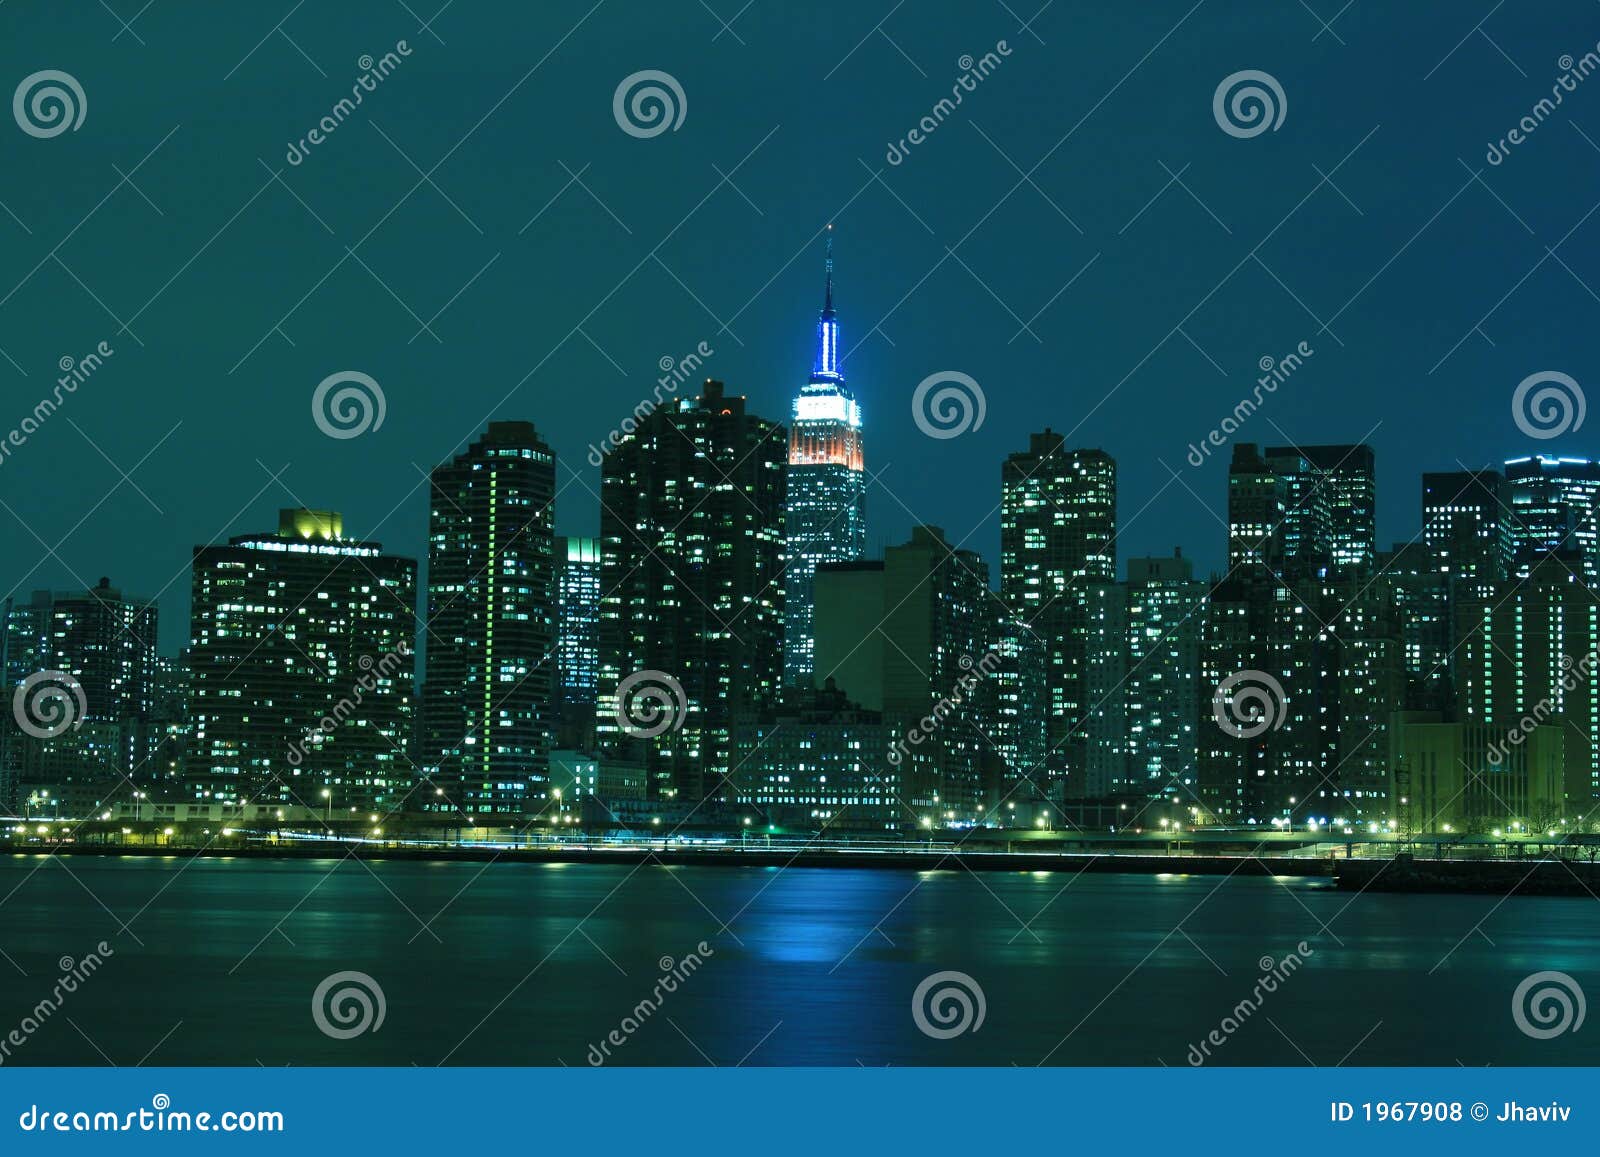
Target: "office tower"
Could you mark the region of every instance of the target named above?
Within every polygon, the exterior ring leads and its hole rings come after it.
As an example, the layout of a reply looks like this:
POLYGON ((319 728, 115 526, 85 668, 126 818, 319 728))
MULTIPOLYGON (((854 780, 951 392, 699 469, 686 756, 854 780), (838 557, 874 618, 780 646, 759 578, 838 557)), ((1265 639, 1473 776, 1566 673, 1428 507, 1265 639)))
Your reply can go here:
POLYGON ((1194 579, 1193 562, 1175 551, 1173 556, 1129 559, 1126 589, 1126 662, 1128 671, 1124 688, 1128 762, 1121 789, 1155 797, 1167 792, 1193 803, 1196 778, 1197 724, 1209 707, 1209 688, 1202 697, 1199 679, 1199 651, 1206 590, 1205 581, 1194 579))
POLYGON ((281 510, 278 531, 237 536, 224 545, 196 546, 193 556, 190 666, 192 729, 186 767, 187 791, 191 798, 229 803, 289 803, 326 810, 354 809, 385 812, 406 806, 415 779, 410 749, 413 715, 416 561, 383 553, 381 544, 346 537, 337 511, 281 510))
POLYGON ((1128 611, 1129 589, 1122 583, 1092 582, 1085 589, 1087 643, 1084 682, 1084 776, 1074 796, 1101 800, 1124 789, 1128 775, 1130 748, 1126 688, 1130 668, 1128 611))
POLYGON ((835 678, 837 689, 868 711, 881 711, 890 735, 890 759, 901 776, 902 815, 925 828, 967 824, 983 820, 983 755, 994 746, 986 727, 993 716, 994 676, 1001 659, 991 648, 992 607, 986 564, 972 552, 952 548, 939 528, 918 525, 907 543, 888 548, 881 563, 827 564, 817 570, 816 671, 819 679, 835 678))
POLYGON ((1255 580, 1264 570, 1277 571, 1284 553, 1286 516, 1289 510, 1288 481, 1261 456, 1255 443, 1239 443, 1234 446, 1228 476, 1228 574, 1255 580))
POLYGON ((1509 505, 1511 569, 1518 577, 1526 577, 1539 562, 1557 552, 1572 552, 1582 561, 1577 573, 1593 586, 1600 578, 1600 534, 1595 523, 1600 514, 1600 463, 1588 459, 1539 457, 1513 459, 1505 462, 1506 500, 1509 505))
POLYGON ((854 704, 830 679, 821 688, 789 688, 780 706, 756 716, 740 716, 733 729, 736 764, 732 774, 739 803, 754 805, 770 823, 803 831, 900 829, 912 820, 901 804, 901 769, 889 760, 891 736, 881 713, 854 704))
POLYGON ((783 675, 785 427, 748 412, 745 398, 727 395, 721 382, 707 380, 702 397, 653 411, 622 439, 602 465, 602 545, 601 661, 597 728, 602 749, 644 759, 654 799, 728 798, 724 780, 732 764, 731 731, 735 713, 765 710, 777 701, 783 675), (656 704, 637 695, 663 689, 670 704, 665 717, 642 718, 656 704))
POLYGON ((1288 818, 1298 826, 1311 818, 1333 818, 1339 806, 1330 800, 1338 758, 1338 658, 1316 609, 1325 601, 1320 581, 1302 577, 1268 584, 1232 576, 1212 588, 1205 608, 1200 645, 1200 693, 1206 705, 1198 731, 1197 775, 1205 820, 1225 824, 1267 823, 1288 818))
POLYGON ((1332 574, 1356 574, 1371 570, 1376 552, 1375 515, 1375 466, 1373 450, 1365 444, 1270 447, 1264 452, 1268 462, 1287 477, 1289 502, 1287 558, 1324 563, 1332 574))
POLYGON ((154 600, 126 596, 105 578, 88 591, 35 591, 27 604, 9 603, 5 626, 7 699, 0 729, 8 734, 8 761, 21 780, 49 784, 99 784, 109 790, 129 777, 146 778, 153 773, 148 764, 156 692, 158 612, 154 600), (59 672, 65 679, 50 677, 38 686, 63 686, 68 679, 81 691, 81 707, 69 706, 73 726, 52 738, 39 738, 21 731, 12 709, 12 692, 28 678, 44 672, 59 672))
POLYGON ((1512 541, 1509 508, 1503 475, 1490 469, 1422 474, 1422 508, 1423 538, 1434 556, 1439 572, 1445 575, 1452 591, 1464 588, 1483 590, 1509 573, 1512 541))
POLYGON ((1061 435, 1048 429, 1030 436, 1029 450, 1009 455, 1002 468, 1001 541, 1001 597, 1007 608, 1045 639, 1048 650, 1050 779, 1060 784, 1068 796, 1087 796, 1086 767, 1087 586, 1115 580, 1116 469, 1114 460, 1101 450, 1068 450, 1061 435))
POLYGON ((546 807, 556 661, 553 619, 553 540, 556 457, 529 421, 496 421, 467 450, 431 471, 426 663, 423 709, 423 771, 434 781, 423 802, 432 809, 475 817, 538 813, 546 807))
POLYGON ((787 498, 785 513, 786 554, 784 659, 786 684, 810 688, 813 666, 813 573, 819 564, 861 559, 866 548, 864 468, 861 409, 845 382, 840 359, 839 329, 834 307, 830 226, 824 304, 817 325, 816 346, 811 377, 794 401, 789 436, 787 498))
POLYGON ((559 735, 558 748, 593 750, 595 718, 599 671, 599 633, 601 581, 601 556, 599 538, 560 537, 554 539, 556 668, 556 716, 559 735))
POLYGON ((1402 699, 1405 710, 1444 712, 1451 711, 1450 658, 1452 634, 1448 578, 1439 568, 1432 549, 1424 542, 1398 544, 1377 556, 1377 582, 1388 589, 1398 621, 1407 684, 1402 699))
MULTIPOLYGON (((1575 554, 1555 555, 1534 565, 1526 578, 1509 579, 1461 600, 1456 607, 1456 674, 1457 718, 1464 723, 1486 725, 1513 746, 1510 736, 1527 720, 1558 727, 1561 734, 1567 810, 1561 814, 1570 819, 1589 814, 1600 794, 1600 654, 1600 594, 1573 575, 1580 562, 1575 554)), ((1541 825, 1547 817, 1519 817, 1541 825)))
POLYGON ((1333 769, 1327 786, 1341 804, 1329 818, 1381 823, 1390 818, 1389 737, 1392 713, 1404 705, 1407 676, 1403 618, 1395 590, 1381 581, 1374 582, 1357 570, 1329 582, 1317 614, 1326 622, 1322 638, 1335 663, 1337 727, 1333 769))
POLYGON ((1022 804, 1040 802, 1048 779, 1045 770, 1049 753, 1048 724, 1048 654, 1045 639, 1008 611, 997 598, 993 598, 992 650, 999 660, 990 680, 992 688, 992 717, 986 722, 995 758, 993 782, 985 784, 985 813, 1014 811, 1022 804))

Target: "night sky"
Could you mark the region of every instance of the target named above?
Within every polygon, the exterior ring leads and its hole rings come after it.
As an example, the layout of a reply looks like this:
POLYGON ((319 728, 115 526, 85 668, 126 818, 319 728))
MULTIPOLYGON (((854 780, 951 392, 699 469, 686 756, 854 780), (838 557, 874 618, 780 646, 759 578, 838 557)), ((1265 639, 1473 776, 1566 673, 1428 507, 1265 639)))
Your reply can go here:
POLYGON ((1584 81, 1498 166, 1484 157, 1600 38, 1596 3, 1166 2, 1123 4, 982 0, 781 3, 777 0, 511 2, 394 0, 253 4, 14 1, 0 6, 0 96, 44 68, 69 72, 85 91, 88 114, 77 130, 39 139, 0 116, 0 439, 51 392, 59 362, 108 342, 115 354, 0 466, 0 594, 86 585, 106 574, 127 591, 161 597, 163 650, 185 642, 192 546, 274 526, 280 505, 341 508, 347 531, 413 557, 425 554, 426 471, 498 418, 532 419, 560 456, 559 532, 598 531, 598 472, 585 457, 653 388, 661 359, 712 346, 704 369, 780 421, 809 370, 826 223, 836 223, 837 292, 849 380, 865 408, 873 551, 929 521, 998 565, 999 463, 1046 424, 1119 460, 1120 558, 1184 548, 1205 572, 1223 561, 1226 449, 1197 469, 1185 457, 1252 387, 1258 362, 1308 344, 1315 352, 1236 437, 1267 444, 1371 441, 1378 457, 1380 545, 1418 532, 1419 474, 1531 453, 1593 454, 1598 418, 1562 439, 1530 439, 1511 419, 1512 390, 1538 370, 1599 379, 1600 75, 1584 81), (342 369, 371 374, 387 398, 383 427, 344 441, 321 434, 310 412, 316 384, 342 369), (917 383, 940 370, 970 374, 987 397, 983 427, 944 441, 919 432, 910 405, 917 383), (1271 73, 1286 94, 1283 124, 1248 139, 1224 133, 1212 113, 1218 82, 1246 68, 1271 73), (646 139, 623 132, 612 112, 618 82, 646 68, 670 73, 687 97, 682 126, 646 139), (355 85, 362 63, 405 40, 411 54, 296 166, 285 155, 355 85), (885 154, 1000 40, 1010 53, 900 165, 885 154))

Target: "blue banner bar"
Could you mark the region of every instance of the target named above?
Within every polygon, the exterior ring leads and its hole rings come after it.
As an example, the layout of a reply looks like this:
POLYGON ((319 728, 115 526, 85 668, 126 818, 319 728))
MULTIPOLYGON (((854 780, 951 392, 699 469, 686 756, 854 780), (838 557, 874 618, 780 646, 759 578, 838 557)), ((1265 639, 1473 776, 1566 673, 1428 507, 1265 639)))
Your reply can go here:
POLYGON ((1100 1147, 1136 1153, 1167 1148, 1186 1154, 1232 1154, 1267 1141, 1302 1155, 1349 1153, 1351 1144, 1449 1147, 1452 1153, 1505 1152, 1508 1145, 1571 1146, 1600 1139, 1593 1069, 1098 1069, 1034 1070, 1000 1069, 75 1069, 11 1069, 0 1074, 0 1148, 9 1154, 56 1148, 92 1134, 119 1150, 158 1151, 193 1142, 217 1149, 217 1140, 315 1153, 487 1145, 609 1151, 623 1146, 711 1155, 725 1152, 804 1153, 971 1152, 1018 1146, 1044 1153, 1100 1147))

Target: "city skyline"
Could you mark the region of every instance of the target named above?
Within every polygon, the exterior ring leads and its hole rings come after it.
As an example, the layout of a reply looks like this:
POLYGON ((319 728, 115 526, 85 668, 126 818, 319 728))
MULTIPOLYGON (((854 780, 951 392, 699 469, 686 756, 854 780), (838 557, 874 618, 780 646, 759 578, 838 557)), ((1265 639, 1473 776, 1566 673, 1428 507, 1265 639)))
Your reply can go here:
MULTIPOLYGON (((149 72, 143 109, 106 98, 79 131, 46 141, 7 139, 21 167, 47 157, 53 181, 0 192, 25 227, 0 219, 19 261, 16 283, 115 186, 117 190, 58 255, 94 294, 49 260, 0 308, 0 345, 27 373, 0 364, 28 403, 0 425, 9 431, 60 371, 107 340, 115 352, 51 422, 5 456, 4 591, 93 585, 105 554, 130 559, 122 586, 155 595, 194 543, 250 529, 240 509, 340 502, 350 522, 394 543, 419 540, 427 515, 398 492, 470 442, 490 419, 534 420, 561 460, 593 480, 581 459, 654 385, 660 359, 712 347, 705 370, 781 418, 809 356, 822 232, 837 221, 852 308, 847 362, 874 423, 871 551, 904 539, 914 521, 936 520, 997 567, 998 520, 987 497, 987 466, 1045 424, 1116 455, 1128 552, 1168 554, 1194 516, 1223 512, 1216 457, 1191 472, 1183 457, 1254 387, 1259 359, 1315 349, 1238 436, 1271 446, 1315 428, 1326 443, 1371 442, 1378 456, 1380 520, 1402 542, 1418 529, 1406 463, 1414 431, 1448 428, 1458 435, 1428 469, 1484 466, 1532 449, 1592 457, 1582 437, 1535 443, 1509 426, 1511 389, 1542 368, 1587 376, 1579 350, 1561 343, 1590 324, 1595 301, 1550 259, 1482 323, 1493 347, 1470 329, 1591 207, 1567 175, 1600 161, 1576 129, 1595 135, 1579 101, 1499 166, 1485 167, 1483 149, 1526 103, 1523 79, 1480 38, 1426 63, 1427 83, 1409 84, 1404 44, 1436 42, 1448 13, 1367 13, 1362 84, 1347 83, 1348 60, 1302 9, 1247 22, 1175 2, 1135 29, 1089 12, 1049 49, 1076 61, 1065 93, 1034 63, 1051 57, 999 7, 942 5, 885 27, 928 79, 877 36, 839 63, 859 38, 754 8, 739 21, 753 43, 794 41, 793 69, 814 50, 830 83, 760 84, 753 57, 714 24, 663 28, 647 47, 604 5, 504 103, 432 174, 439 191, 423 183, 357 252, 372 273, 345 254, 417 181, 397 146, 426 172, 474 125, 401 130, 414 103, 457 98, 486 113, 535 65, 511 45, 559 40, 587 11, 501 14, 505 36, 469 30, 481 67, 463 80, 427 34, 338 134, 293 167, 279 159, 340 91, 278 39, 240 63, 262 34, 243 14, 215 13, 193 28, 151 10, 170 54, 197 36, 226 61, 205 89, 237 109, 226 126, 191 116, 183 68, 149 72), (680 130, 641 142, 616 128, 610 103, 617 80, 585 65, 583 52, 616 40, 639 58, 621 71, 664 65, 697 101, 680 130), (1295 105, 1283 130, 1239 141, 1211 120, 1211 94, 1224 74, 1269 59, 1295 105), (909 394, 930 372, 968 372, 989 394, 988 416, 958 452, 925 438, 909 417, 909 394), (390 394, 383 428, 337 447, 306 421, 310 388, 345 366, 371 374, 390 394), (1013 52, 936 135, 896 166, 881 158, 933 100, 957 58, 1008 37, 1013 52), (1189 54, 1156 53, 1053 152, 1075 123, 1170 30, 1189 54), (585 92, 574 119, 547 115, 552 91, 585 92), (1080 111, 1058 124, 1013 114, 1063 101, 1080 111), (189 471, 238 481, 196 494, 181 482, 189 471), (1097 165, 1134 141, 1145 164, 1097 165), (98 444, 172 521, 123 481, 92 447, 98 444), (627 180, 633 164, 660 168, 646 189, 627 180), (169 543, 167 566, 142 557, 147 542, 169 543), (1440 122, 1449 134, 1425 151, 1414 147, 1440 122), (163 213, 118 179, 149 154, 132 180, 163 213), (294 195, 260 168, 272 160, 294 195), (915 479, 945 480, 937 497, 915 479)), ((374 7, 292 32, 325 72, 417 30, 374 7)), ((1590 40, 1575 6, 1492 32, 1525 72, 1590 40)), ((114 76, 131 61, 92 35, 46 44, 67 67, 114 76)), ((1580 274, 1594 252, 1592 217, 1558 251, 1580 274)), ((182 591, 162 624, 164 653, 180 642, 182 591)), ((1220 550, 1186 543, 1201 574, 1221 565, 1220 550)), ((561 519, 557 534, 595 534, 593 518, 561 519)), ((41 66, 10 55, 18 80, 41 66)))

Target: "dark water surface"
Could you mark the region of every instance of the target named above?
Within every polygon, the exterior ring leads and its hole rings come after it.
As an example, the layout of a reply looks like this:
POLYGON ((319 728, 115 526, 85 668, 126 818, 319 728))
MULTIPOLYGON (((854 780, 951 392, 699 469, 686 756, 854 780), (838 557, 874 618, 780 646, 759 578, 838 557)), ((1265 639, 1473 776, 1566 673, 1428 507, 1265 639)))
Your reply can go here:
POLYGON ((0 864, 0 1039, 54 989, 63 957, 80 960, 104 939, 115 953, 11 1052, 6 1064, 577 1065, 655 989, 664 956, 680 962, 704 940, 712 953, 613 1053, 613 1063, 662 1065, 1187 1064, 1185 1057, 1255 989, 1264 956, 1279 962, 1303 940, 1311 954, 1212 1054, 1219 1064, 1600 1064, 1600 1021, 1546 1041, 1523 1034, 1512 1015, 1512 993, 1527 975, 1557 969, 1600 996, 1600 904, 1593 899, 1351 895, 1314 880, 1083 874, 681 868, 566 865, 10 856, 0 864), (371 975, 386 996, 382 1028, 347 1040, 327 1037, 312 1018, 312 994, 325 976, 350 969, 371 975), (970 974, 985 994, 982 1027, 947 1040, 927 1037, 912 1018, 912 993, 927 975, 951 969, 970 974))

